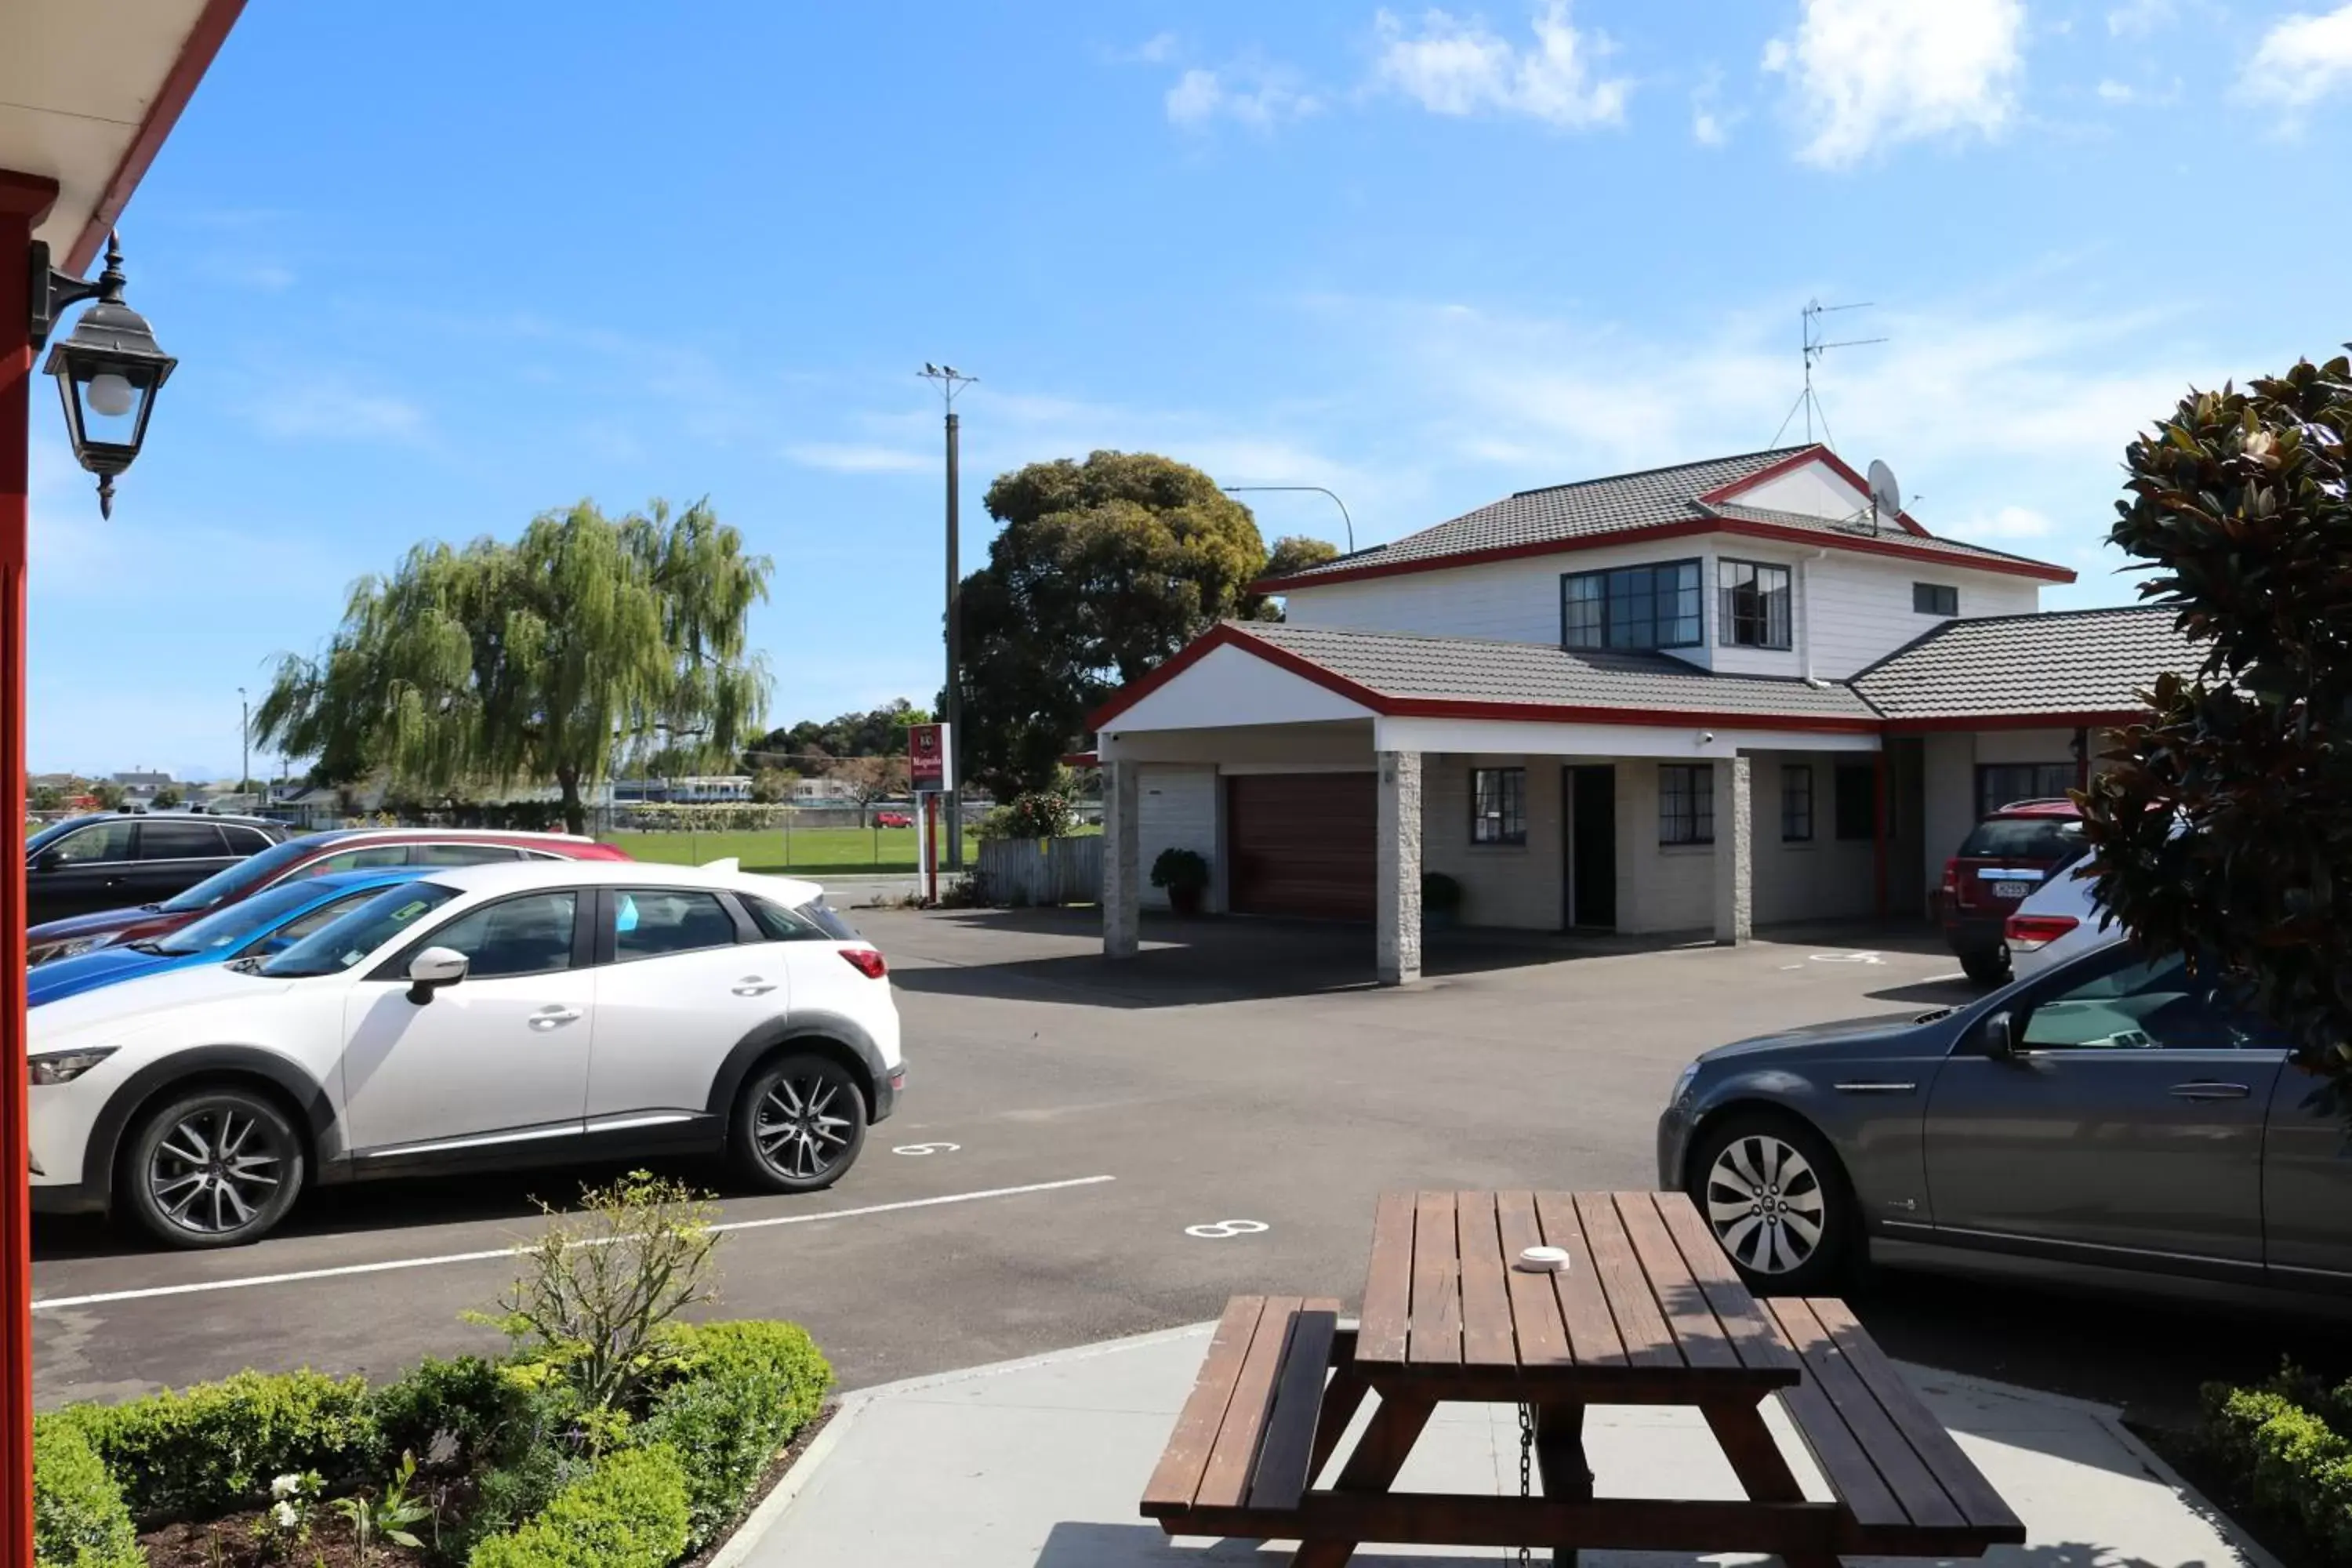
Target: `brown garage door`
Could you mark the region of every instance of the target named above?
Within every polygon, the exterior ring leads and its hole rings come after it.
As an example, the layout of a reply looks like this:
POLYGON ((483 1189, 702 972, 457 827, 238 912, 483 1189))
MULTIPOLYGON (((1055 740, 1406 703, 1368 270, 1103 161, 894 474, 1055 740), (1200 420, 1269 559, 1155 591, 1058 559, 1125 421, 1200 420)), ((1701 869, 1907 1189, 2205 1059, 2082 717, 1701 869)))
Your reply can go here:
POLYGON ((1227 840, 1232 848, 1229 899, 1234 912, 1370 921, 1374 904, 1376 799, 1373 773, 1238 774, 1227 778, 1227 840))

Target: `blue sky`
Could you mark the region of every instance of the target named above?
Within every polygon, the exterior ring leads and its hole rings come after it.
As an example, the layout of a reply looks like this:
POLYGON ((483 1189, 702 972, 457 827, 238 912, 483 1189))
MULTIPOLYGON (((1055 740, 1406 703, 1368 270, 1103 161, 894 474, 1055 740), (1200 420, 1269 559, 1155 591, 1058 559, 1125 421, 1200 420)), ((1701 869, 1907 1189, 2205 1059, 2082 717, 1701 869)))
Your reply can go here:
MULTIPOLYGON (((1876 302, 1835 324, 1889 342, 1830 354, 1819 383, 1839 450, 1893 463, 1927 527, 2076 566, 2051 606, 2128 597, 2102 546, 2124 443, 2183 390, 2336 352, 2352 213, 2336 197, 2352 98, 2352 5, 2325 0, 1510 0, 1437 10, 1328 3, 339 6, 254 0, 124 220, 132 298, 182 362, 110 523, 101 523, 49 405, 36 404, 31 742, 35 767, 234 773, 238 688, 330 634, 350 583, 423 539, 514 534, 535 512, 591 496, 610 510, 706 495, 777 567, 754 637, 773 660, 778 722, 936 691, 940 565, 938 398, 913 372, 940 359, 983 378, 964 396, 966 563, 984 557, 987 480, 1017 463, 1107 447, 1169 452, 1231 483, 1323 483, 1347 498, 1360 544, 1413 531, 1519 488, 1769 445, 1799 389, 1798 310, 1806 300, 1876 302)), ((1261 528, 1338 536, 1338 513, 1317 496, 1262 496, 1261 528)))

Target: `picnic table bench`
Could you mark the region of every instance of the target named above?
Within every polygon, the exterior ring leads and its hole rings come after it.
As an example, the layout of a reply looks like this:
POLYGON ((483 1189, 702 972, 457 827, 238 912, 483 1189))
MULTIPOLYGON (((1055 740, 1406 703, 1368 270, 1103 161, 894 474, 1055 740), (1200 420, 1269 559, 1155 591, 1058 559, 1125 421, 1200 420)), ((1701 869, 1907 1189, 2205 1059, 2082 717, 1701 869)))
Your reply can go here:
POLYGON ((1755 1300, 1682 1194, 1391 1193, 1380 1200, 1360 1321, 1345 1323, 1336 1300, 1246 1296, 1230 1301, 1140 1507, 1171 1534, 1297 1540, 1298 1568, 1338 1568, 1360 1543, 1552 1547, 1556 1562, 1571 1562, 1578 1548, 1775 1552, 1793 1568, 1828 1568, 1842 1554, 1968 1556, 2025 1539, 2022 1526, 1840 1300, 1755 1300), (1583 1409, 1590 1404, 1674 1404, 1697 1407, 1747 1493, 1743 1501, 1594 1497, 1584 1450, 1583 1409), (1391 1487, 1437 1404, 1452 1401, 1517 1404, 1541 1495, 1507 1497, 1398 1491, 1391 1487), (1776 1394, 1829 1485, 1832 1500, 1808 1500, 1762 1417, 1761 1401, 1776 1394), (1368 1399, 1375 1405, 1362 1435, 1328 1486, 1315 1485, 1368 1399), (1570 1269, 1540 1274, 1512 1267, 1526 1247, 1566 1247, 1570 1269))

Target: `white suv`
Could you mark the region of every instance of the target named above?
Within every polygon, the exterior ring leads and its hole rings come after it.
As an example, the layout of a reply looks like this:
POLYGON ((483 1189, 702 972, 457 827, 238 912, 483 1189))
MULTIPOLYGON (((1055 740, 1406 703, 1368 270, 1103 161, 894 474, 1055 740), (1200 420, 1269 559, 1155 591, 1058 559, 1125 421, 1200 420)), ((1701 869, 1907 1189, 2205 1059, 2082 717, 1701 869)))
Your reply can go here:
POLYGON ((826 906, 816 884, 733 871, 590 860, 452 868, 388 889, 274 958, 155 975, 55 1002, 33 1016, 30 1043, 33 1205, 42 1211, 112 1210, 173 1247, 208 1247, 253 1240, 278 1224, 303 1187, 402 1173, 724 1150, 748 1182, 770 1191, 805 1192, 832 1184, 857 1158, 867 1125, 888 1115, 905 1081, 897 1015, 882 956, 826 906))

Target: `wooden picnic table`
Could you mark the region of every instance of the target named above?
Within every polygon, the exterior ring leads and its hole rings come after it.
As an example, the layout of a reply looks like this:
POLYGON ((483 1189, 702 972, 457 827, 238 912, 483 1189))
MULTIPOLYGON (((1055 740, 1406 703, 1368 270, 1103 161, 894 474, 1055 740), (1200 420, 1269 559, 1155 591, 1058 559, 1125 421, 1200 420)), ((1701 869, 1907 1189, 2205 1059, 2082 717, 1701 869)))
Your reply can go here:
POLYGON ((1840 1552, 1979 1556, 1989 1543, 2022 1541, 2022 1527, 1836 1300, 1758 1302, 1683 1194, 1425 1193, 1384 1194, 1378 1206, 1360 1321, 1351 1331, 1332 1301, 1244 1296, 1228 1305, 1197 1384, 1144 1497, 1143 1512, 1173 1533, 1298 1539, 1297 1568, 1339 1568, 1360 1543, 1550 1546, 1559 1563, 1580 1549, 1775 1552, 1793 1568, 1830 1568, 1840 1552), (1676 1405, 1697 1408, 1747 1493, 1744 1501, 1594 1497, 1584 1448, 1583 1413, 1592 1404, 1676 1405), (1438 1403, 1517 1405, 1541 1488, 1529 1497, 1395 1492, 1392 1486, 1438 1403), (1762 1417, 1762 1401, 1779 1394, 1836 1495, 1809 1501, 1762 1417), (1313 1488, 1366 1399, 1378 1397, 1371 1417, 1330 1486, 1313 1488), (1514 1265, 1528 1247, 1562 1247, 1572 1260, 1565 1272, 1532 1272, 1514 1265))

